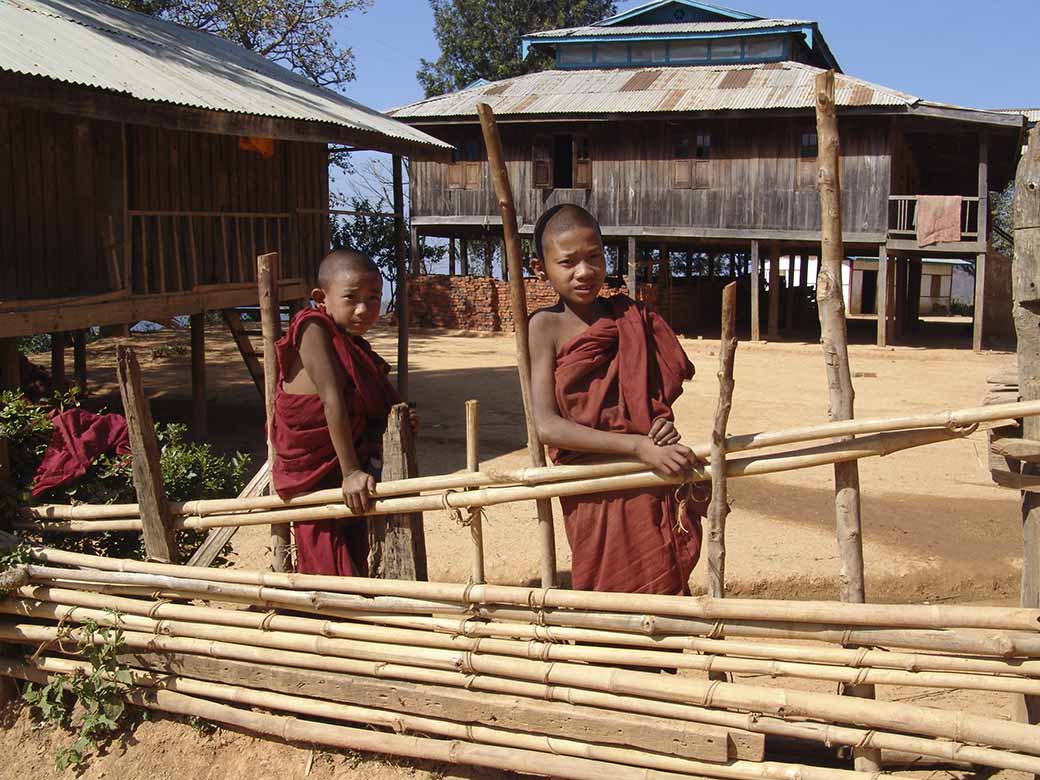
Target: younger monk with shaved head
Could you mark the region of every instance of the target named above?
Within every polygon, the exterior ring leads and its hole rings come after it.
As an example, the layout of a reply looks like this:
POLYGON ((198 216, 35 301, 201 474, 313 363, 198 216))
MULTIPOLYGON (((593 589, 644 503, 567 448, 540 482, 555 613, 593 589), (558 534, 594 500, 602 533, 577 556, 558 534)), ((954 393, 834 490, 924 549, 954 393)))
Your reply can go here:
POLYGON ((279 372, 271 436, 276 454, 271 474, 276 491, 283 499, 329 487, 341 487, 345 502, 358 518, 305 522, 294 525, 298 573, 356 576, 367 575, 367 527, 361 516, 368 509, 381 465, 382 437, 391 407, 401 399, 388 380, 389 366, 362 337, 379 318, 383 279, 373 260, 358 252, 340 250, 328 254, 318 268, 318 286, 311 292, 315 307, 303 310, 294 318, 283 338, 276 345, 279 372))
MULTIPOLYGON (((599 297, 605 278, 605 258, 599 225, 593 216, 579 206, 563 205, 546 211, 535 226, 535 271, 541 279, 548 280, 559 295, 558 304, 534 313, 530 321, 533 405, 538 431, 556 463, 578 463, 602 456, 638 458, 650 468, 668 475, 679 475, 696 464, 692 450, 681 444, 671 407, 695 371, 671 329, 659 316, 625 296, 599 297)), ((572 555, 572 582, 575 589, 687 595, 689 578, 700 554, 702 501, 677 500, 674 487, 560 498, 572 555)))

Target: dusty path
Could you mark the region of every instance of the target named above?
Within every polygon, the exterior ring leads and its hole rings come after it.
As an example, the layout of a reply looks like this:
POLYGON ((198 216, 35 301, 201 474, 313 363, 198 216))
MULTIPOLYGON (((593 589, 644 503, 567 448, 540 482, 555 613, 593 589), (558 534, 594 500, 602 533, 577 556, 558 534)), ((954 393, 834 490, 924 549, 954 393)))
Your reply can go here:
MULTIPOLYGON (((1016 590, 1021 556, 1016 494, 991 485, 982 464, 982 433, 970 438, 861 462, 865 555, 870 593, 875 600, 973 599, 1010 597, 1016 590)), ((838 564, 833 533, 831 469, 816 469, 733 481, 728 538, 728 577, 733 593, 809 598, 835 596, 838 564)), ((421 332, 412 336, 412 389, 424 423, 419 439, 420 467, 425 474, 449 472, 464 467, 464 400, 480 399, 481 460, 501 467, 525 465, 523 422, 511 336, 421 332)), ((859 416, 887 416, 976 405, 984 393, 986 377, 1010 365, 1011 355, 946 349, 885 349, 855 345, 850 349, 859 416)), ((736 387, 730 431, 745 432, 826 421, 826 387, 819 346, 801 343, 740 344, 736 362, 736 387)), ((217 326, 208 330, 211 438, 220 446, 262 454, 262 405, 232 343, 217 326)), ((500 583, 528 582, 538 575, 537 553, 530 544, 534 505, 489 507, 485 535, 488 577, 500 583)), ((147 387, 158 419, 185 418, 190 407, 188 354, 177 346, 187 341, 184 332, 132 336, 141 353, 147 387)), ((683 345, 699 370, 676 405, 677 424, 688 442, 706 440, 716 396, 717 341, 684 339, 683 345)), ((468 574, 468 535, 439 511, 426 514, 431 578, 464 582, 468 574)), ((91 385, 97 396, 117 408, 111 340, 91 346, 91 385)), ((266 534, 259 529, 240 531, 234 545, 241 564, 265 565, 266 534)), ((397 340, 390 329, 378 329, 372 340, 377 350, 393 359, 397 340)), ((560 568, 569 570, 569 552, 557 512, 560 568)))

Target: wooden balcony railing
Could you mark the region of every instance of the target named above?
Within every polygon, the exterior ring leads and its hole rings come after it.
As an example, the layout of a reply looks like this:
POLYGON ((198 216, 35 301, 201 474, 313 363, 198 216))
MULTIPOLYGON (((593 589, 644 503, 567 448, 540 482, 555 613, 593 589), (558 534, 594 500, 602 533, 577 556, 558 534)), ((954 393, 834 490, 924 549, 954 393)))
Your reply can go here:
MULTIPOLYGON (((888 222, 888 234, 894 238, 916 238, 918 196, 901 196, 889 197, 888 222)), ((963 196, 961 208, 961 231, 962 241, 979 241, 978 220, 979 200, 978 196, 963 196)))

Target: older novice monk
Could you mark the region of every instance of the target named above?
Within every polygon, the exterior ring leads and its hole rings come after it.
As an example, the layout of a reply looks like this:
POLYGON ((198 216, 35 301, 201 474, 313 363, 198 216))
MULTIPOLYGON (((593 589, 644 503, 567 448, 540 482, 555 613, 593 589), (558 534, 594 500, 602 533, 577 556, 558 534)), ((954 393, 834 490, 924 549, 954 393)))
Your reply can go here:
MULTIPOLYGON (((530 321, 533 405, 538 431, 556 463, 577 463, 596 455, 635 457, 653 469, 673 476, 695 465, 693 451, 679 443, 671 406, 695 371, 670 328, 660 317, 623 295, 607 299, 598 296, 605 279, 605 261, 599 224, 585 209, 566 204, 546 211, 536 224, 534 269, 540 278, 548 280, 561 298, 555 306, 535 312, 530 321)), ((561 499, 572 556, 572 586, 577 589, 668 594, 688 594, 688 580, 699 556, 701 536, 699 508, 687 501, 677 502, 674 488, 632 490, 561 499)))
MULTIPOLYGON (((284 337, 276 345, 279 375, 271 435, 276 455, 271 475, 278 495, 285 499, 322 488, 341 487, 345 503, 359 517, 368 509, 381 466, 382 437, 391 407, 401 399, 388 380, 389 367, 362 336, 378 320, 382 293, 382 276, 372 260, 359 252, 335 251, 324 258, 318 269, 318 287, 311 292, 316 307, 303 310, 292 320, 284 337)), ((349 518, 341 520, 323 520, 294 524, 298 572, 362 577, 367 574, 367 528, 363 519, 349 518)))

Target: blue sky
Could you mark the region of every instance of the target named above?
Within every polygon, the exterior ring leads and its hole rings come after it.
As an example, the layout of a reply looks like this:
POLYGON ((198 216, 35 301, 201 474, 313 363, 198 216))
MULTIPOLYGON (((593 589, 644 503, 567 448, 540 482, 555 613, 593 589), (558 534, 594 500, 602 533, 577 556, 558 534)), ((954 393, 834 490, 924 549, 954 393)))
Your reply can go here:
MULTIPOLYGON (((845 73, 932 100, 980 108, 1040 106, 1040 67, 1036 59, 1035 33, 1040 27, 1040 0, 994 0, 986 5, 965 0, 877 0, 871 3, 829 0, 727 0, 723 4, 765 17, 816 20, 845 73)), ((358 78, 345 89, 347 95, 373 108, 384 109, 423 98, 415 76, 421 58, 436 59, 439 52, 433 33, 433 19, 428 0, 376 0, 370 10, 337 23, 335 32, 340 43, 353 47, 358 78)), ((619 10, 626 10, 640 2, 618 2, 619 10)))

